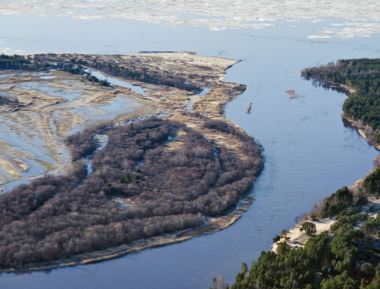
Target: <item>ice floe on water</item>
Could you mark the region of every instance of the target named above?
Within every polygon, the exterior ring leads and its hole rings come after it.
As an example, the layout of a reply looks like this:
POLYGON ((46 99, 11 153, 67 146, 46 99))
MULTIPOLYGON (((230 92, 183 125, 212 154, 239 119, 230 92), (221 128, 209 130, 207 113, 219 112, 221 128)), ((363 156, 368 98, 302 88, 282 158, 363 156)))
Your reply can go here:
POLYGON ((337 21, 334 26, 328 23, 316 35, 309 35, 309 39, 322 39, 336 37, 340 38, 365 37, 380 32, 380 5, 378 0, 287 0, 283 1, 265 0, 248 1, 244 0, 195 0, 191 1, 169 0, 147 0, 143 1, 127 0, 53 0, 49 1, 35 0, 1 0, 0 15, 62 15, 82 19, 118 18, 156 23, 164 23, 174 25, 180 25, 185 24, 206 26, 213 30, 248 28, 263 28, 272 25, 274 21, 282 20, 289 21, 321 21, 321 19, 333 19, 337 21))
MULTIPOLYGON (((26 51, 18 49, 14 49, 6 47, 0 47, 0 54, 5 54, 9 55, 13 54, 24 55, 29 54, 26 51)), ((1 41, 0 44, 1 46, 1 41)))

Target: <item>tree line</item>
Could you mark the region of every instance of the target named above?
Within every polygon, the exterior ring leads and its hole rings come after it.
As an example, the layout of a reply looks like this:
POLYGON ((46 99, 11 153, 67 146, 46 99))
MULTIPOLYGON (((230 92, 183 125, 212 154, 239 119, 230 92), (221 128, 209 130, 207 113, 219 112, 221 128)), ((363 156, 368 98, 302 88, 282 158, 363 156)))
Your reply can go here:
MULTIPOLYGON (((367 198, 374 194, 368 190, 368 183, 380 183, 380 170, 377 169, 365 178, 364 185, 359 193, 355 194, 346 187, 341 189, 325 200, 321 210, 315 213, 314 219, 327 216, 336 218, 336 222, 329 231, 316 236, 312 236, 303 247, 293 248, 285 243, 279 243, 277 253, 271 252, 262 252, 261 256, 252 265, 250 269, 244 264, 243 269, 237 276, 235 282, 227 288, 234 289, 291 289, 295 288, 318 289, 375 289, 380 288, 380 248, 379 244, 380 232, 380 214, 375 214, 373 218, 369 213, 363 213, 363 207, 367 202, 367 198)), ((305 230, 310 229, 305 226, 305 230)))
POLYGON ((372 127, 375 135, 375 142, 380 143, 380 59, 352 59, 350 60, 341 60, 336 63, 331 63, 327 65, 311 68, 303 70, 302 75, 307 79, 313 79, 315 84, 321 85, 325 87, 340 90, 349 94, 348 88, 340 86, 340 84, 353 88, 357 91, 353 93, 344 101, 343 110, 346 115, 352 118, 372 127))

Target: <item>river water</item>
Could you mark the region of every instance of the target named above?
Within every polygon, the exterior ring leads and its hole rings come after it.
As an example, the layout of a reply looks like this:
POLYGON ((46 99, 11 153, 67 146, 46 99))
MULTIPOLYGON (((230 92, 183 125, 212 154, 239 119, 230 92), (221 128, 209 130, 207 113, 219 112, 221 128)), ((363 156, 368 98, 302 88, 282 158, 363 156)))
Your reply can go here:
POLYGON ((264 146, 266 159, 265 170, 258 180, 252 193, 256 200, 248 211, 238 222, 226 230, 177 244, 148 250, 106 262, 90 265, 17 275, 4 273, 0 277, 0 288, 38 289, 43 288, 81 288, 104 289, 108 288, 155 289, 205 289, 211 285, 213 277, 221 273, 229 283, 239 271, 242 261, 250 263, 263 251, 270 248, 273 236, 294 224, 296 218, 311 209, 314 204, 344 185, 349 185, 368 172, 377 153, 353 129, 344 126, 340 116, 344 95, 313 86, 311 82, 300 79, 300 72, 302 68, 348 57, 380 57, 380 38, 377 34, 371 38, 310 40, 305 37, 319 30, 321 23, 280 22, 272 27, 261 30, 246 29, 215 32, 202 27, 157 25, 114 20, 75 20, 64 17, 0 17, 0 27, 7 27, 0 32, 0 45, 9 49, 30 52, 126 53, 144 50, 180 50, 193 51, 205 55, 216 55, 243 60, 228 71, 226 79, 247 85, 247 92, 226 106, 226 116, 256 138, 264 146), (294 89, 299 97, 290 99, 286 93, 287 89, 294 89), (252 101, 252 112, 247 115, 246 110, 252 101))

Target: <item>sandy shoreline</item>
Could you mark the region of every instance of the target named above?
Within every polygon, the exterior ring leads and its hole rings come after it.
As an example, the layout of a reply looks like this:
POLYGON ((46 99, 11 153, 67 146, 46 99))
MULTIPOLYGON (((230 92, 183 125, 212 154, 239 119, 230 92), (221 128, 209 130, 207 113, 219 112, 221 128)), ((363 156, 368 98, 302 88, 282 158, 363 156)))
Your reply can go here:
POLYGON ((335 223, 335 220, 331 218, 322 218, 315 221, 311 220, 312 219, 307 218, 298 223, 293 227, 287 231, 285 235, 281 236, 280 240, 272 244, 272 251, 277 253, 278 244, 283 242, 287 243, 290 247, 303 247, 310 238, 306 233, 300 230, 302 223, 306 221, 313 223, 316 227, 316 231, 315 235, 319 235, 323 232, 329 231, 331 226, 335 223))

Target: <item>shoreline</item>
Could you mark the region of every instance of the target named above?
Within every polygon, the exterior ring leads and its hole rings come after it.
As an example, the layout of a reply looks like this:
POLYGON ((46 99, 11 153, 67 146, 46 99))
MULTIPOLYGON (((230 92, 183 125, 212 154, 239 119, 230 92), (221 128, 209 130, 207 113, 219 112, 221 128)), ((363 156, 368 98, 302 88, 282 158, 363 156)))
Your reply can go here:
POLYGON ((61 261, 50 262, 40 266, 36 265, 32 265, 22 269, 16 269, 0 270, 0 274, 20 274, 41 271, 48 271, 61 268, 92 264, 114 259, 131 254, 138 253, 144 250, 156 248, 183 242, 194 238, 221 231, 229 227, 238 221, 242 216, 250 207, 254 201, 253 197, 248 195, 245 199, 240 200, 241 204, 239 205, 227 215, 221 217, 213 218, 211 222, 203 226, 174 233, 168 233, 163 235, 140 240, 133 242, 129 245, 125 244, 107 249, 76 255, 61 261))
MULTIPOLYGON (((321 218, 317 220, 312 220, 310 217, 313 209, 306 213, 304 217, 297 221, 293 226, 288 229, 283 231, 285 233, 283 237, 281 233, 280 238, 277 242, 272 242, 271 251, 276 252, 279 243, 284 242, 293 247, 303 247, 307 241, 312 236, 308 236, 305 232, 301 232, 300 228, 303 222, 307 221, 315 224, 317 231, 316 236, 325 231, 329 231, 331 226, 335 223, 335 217, 325 218, 321 218)), ((359 135, 378 151, 380 151, 380 143, 375 142, 373 128, 368 125, 364 125, 361 121, 353 119, 342 112, 341 115, 343 123, 353 129, 357 131, 359 135)), ((345 94, 348 99, 352 93, 356 92, 356 88, 330 81, 324 81, 316 79, 325 88, 331 89, 345 94)), ((349 187, 351 190, 355 190, 358 185, 363 182, 365 176, 358 179, 349 187)), ((371 173, 372 169, 367 174, 371 173)))
POLYGON ((372 146, 377 150, 380 151, 380 144, 375 142, 374 137, 374 133, 372 127, 365 125, 360 121, 354 119, 342 113, 342 118, 345 123, 352 128, 356 130, 363 139, 364 139, 372 146))

